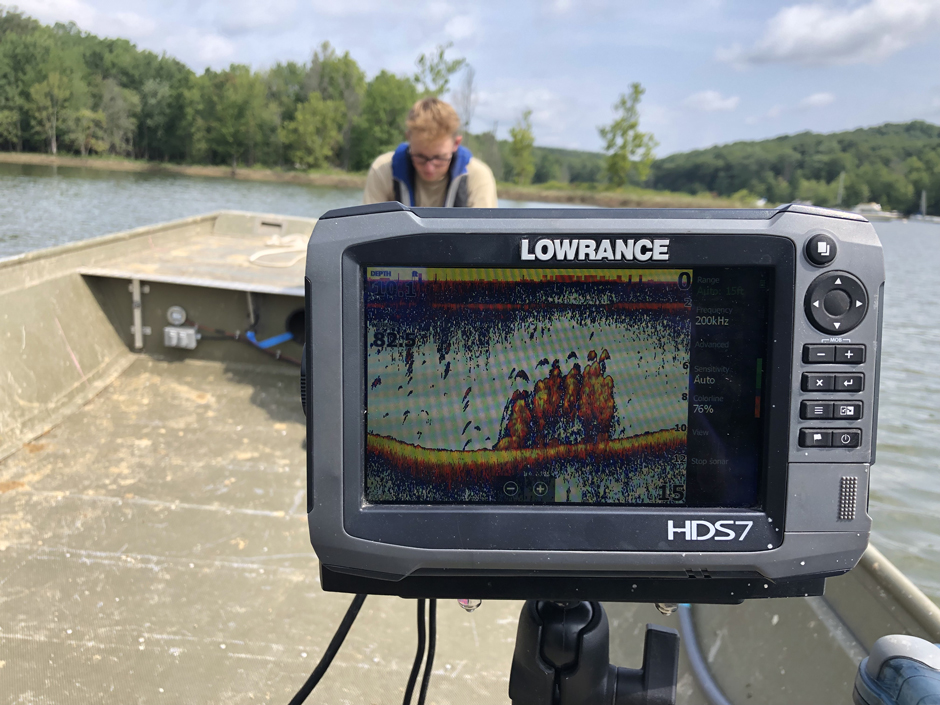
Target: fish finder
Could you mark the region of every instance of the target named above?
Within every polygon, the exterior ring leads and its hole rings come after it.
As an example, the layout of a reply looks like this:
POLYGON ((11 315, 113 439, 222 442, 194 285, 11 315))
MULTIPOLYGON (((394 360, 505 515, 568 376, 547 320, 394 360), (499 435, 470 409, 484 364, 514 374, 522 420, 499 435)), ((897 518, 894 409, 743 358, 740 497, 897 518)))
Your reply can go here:
POLYGON ((746 598, 822 594, 824 578, 845 573, 858 562, 869 540, 868 489, 876 435, 884 268, 881 245, 870 222, 854 214, 798 205, 752 210, 422 209, 387 203, 331 211, 319 219, 308 246, 305 285, 307 322, 301 386, 307 425, 307 507, 311 541, 320 561, 323 589, 420 597, 591 599, 632 601, 738 602, 746 598))

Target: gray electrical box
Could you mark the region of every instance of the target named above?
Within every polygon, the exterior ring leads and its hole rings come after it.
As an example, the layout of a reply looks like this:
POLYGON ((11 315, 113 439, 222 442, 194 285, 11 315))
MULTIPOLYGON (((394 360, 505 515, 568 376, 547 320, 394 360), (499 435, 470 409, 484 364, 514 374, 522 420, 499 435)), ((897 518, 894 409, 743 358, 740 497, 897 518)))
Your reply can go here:
POLYGON ((164 346, 171 348, 195 349, 197 345, 198 335, 196 327, 170 326, 165 326, 163 330, 164 336, 164 346))

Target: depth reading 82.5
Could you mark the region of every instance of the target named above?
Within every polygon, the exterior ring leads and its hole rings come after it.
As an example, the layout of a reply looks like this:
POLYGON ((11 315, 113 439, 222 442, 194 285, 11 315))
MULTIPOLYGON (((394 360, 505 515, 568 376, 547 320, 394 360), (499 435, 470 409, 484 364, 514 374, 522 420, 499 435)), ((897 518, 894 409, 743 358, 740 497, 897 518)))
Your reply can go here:
POLYGON ((394 330, 389 329, 375 331, 371 345, 376 348, 380 349, 387 348, 413 348, 416 344, 416 339, 413 333, 406 331, 402 333, 394 330))

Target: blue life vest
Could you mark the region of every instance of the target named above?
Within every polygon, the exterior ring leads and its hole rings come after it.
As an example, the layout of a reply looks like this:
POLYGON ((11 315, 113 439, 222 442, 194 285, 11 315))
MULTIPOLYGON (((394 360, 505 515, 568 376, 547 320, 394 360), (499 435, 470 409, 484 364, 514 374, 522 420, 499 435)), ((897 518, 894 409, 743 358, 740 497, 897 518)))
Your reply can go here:
MULTIPOLYGON (((399 145, 395 151, 392 160, 392 167, 394 198, 405 205, 415 207, 415 184, 417 175, 411 159, 408 142, 399 145)), ((448 207, 467 207, 468 200, 467 181, 467 165, 472 157, 472 152, 461 145, 457 149, 452 159, 448 176, 449 181, 443 206, 448 207)))

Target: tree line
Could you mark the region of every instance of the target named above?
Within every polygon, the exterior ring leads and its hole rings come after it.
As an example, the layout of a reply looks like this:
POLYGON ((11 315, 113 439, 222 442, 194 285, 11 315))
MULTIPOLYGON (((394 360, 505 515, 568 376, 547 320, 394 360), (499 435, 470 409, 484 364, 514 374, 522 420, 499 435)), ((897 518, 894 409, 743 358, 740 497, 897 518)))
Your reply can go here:
POLYGON ((0 150, 111 155, 158 161, 308 169, 365 170, 376 156, 397 146, 404 137, 406 113, 420 96, 447 95, 461 116, 467 146, 492 168, 498 180, 540 184, 547 182, 620 185, 643 182, 652 160, 653 138, 639 132, 637 107, 643 90, 635 83, 617 106, 618 118, 602 132, 609 154, 535 146, 530 111, 523 112, 505 140, 496 139, 497 125, 485 132, 469 133, 477 97, 473 68, 462 58, 448 56, 449 43, 417 58, 413 75, 398 75, 383 70, 370 79, 349 52, 340 53, 326 41, 315 49, 308 63, 286 62, 258 72, 242 64, 196 74, 176 58, 139 50, 128 40, 101 38, 81 30, 73 23, 46 26, 14 9, 0 8, 0 150))
POLYGON ((831 134, 802 133, 763 141, 741 142, 669 156, 653 163, 649 179, 655 188, 692 193, 709 192, 724 196, 763 198, 772 203, 808 201, 816 205, 849 208, 864 202, 879 202, 883 209, 911 213, 920 212, 922 192, 927 191, 927 213, 940 213, 940 127, 920 120, 903 124, 892 124, 831 134))
POLYGON ((340 54, 327 42, 316 48, 309 63, 285 62, 261 72, 237 63, 222 71, 207 70, 199 76, 177 59, 140 50, 125 39, 103 39, 80 30, 74 23, 46 26, 15 11, 0 8, 0 149, 118 155, 152 160, 239 165, 289 165, 307 169, 335 166, 347 169, 363 169, 379 151, 398 143, 404 130, 404 116, 420 92, 415 80, 382 71, 370 81, 349 53, 340 54))

